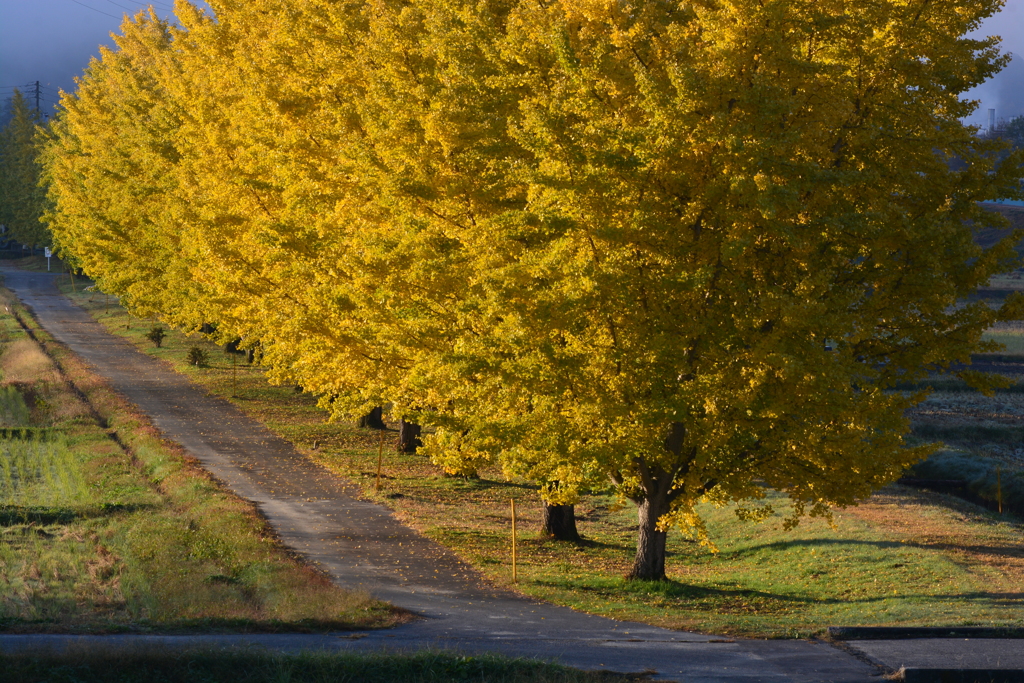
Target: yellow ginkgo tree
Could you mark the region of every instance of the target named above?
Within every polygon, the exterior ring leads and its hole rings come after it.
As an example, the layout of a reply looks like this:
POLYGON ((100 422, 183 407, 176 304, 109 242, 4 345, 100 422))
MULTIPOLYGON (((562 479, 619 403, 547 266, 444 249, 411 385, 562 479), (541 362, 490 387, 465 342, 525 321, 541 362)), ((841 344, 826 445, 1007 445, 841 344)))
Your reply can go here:
POLYGON ((118 295, 131 311, 141 316, 158 315, 187 328, 208 320, 215 302, 203 292, 192 275, 195 266, 191 243, 183 237, 182 227, 191 208, 183 201, 177 169, 182 157, 175 135, 181 124, 180 108, 161 86, 157 77, 164 68, 175 69, 168 23, 146 13, 124 22, 115 49, 102 48, 78 82, 76 92, 62 94, 62 109, 52 127, 44 154, 50 201, 47 217, 62 255, 84 268, 104 291, 118 295))
MULTIPOLYGON (((154 29, 172 38, 158 61, 107 53, 81 84, 78 99, 114 108, 104 70, 127 58, 175 123, 137 123, 139 140, 167 142, 168 156, 147 157, 112 138, 108 143, 141 169, 152 200, 173 208, 178 231, 169 235, 154 212, 142 231, 160 245, 146 296, 185 324, 183 297, 200 302, 232 334, 259 341, 273 377, 302 384, 341 414, 381 403, 434 428, 423 448, 449 471, 469 471, 488 459, 539 483, 549 503, 568 504, 589 487, 608 481, 638 508, 639 531, 633 579, 664 578, 666 529, 675 523, 703 536, 697 502, 737 502, 743 516, 763 516, 768 488, 789 494, 797 517, 855 503, 929 451, 907 447, 905 410, 923 397, 892 391, 900 383, 969 359, 989 324, 1018 314, 1017 299, 997 310, 964 301, 975 288, 1017 260, 1009 240, 983 252, 970 230, 1000 222, 977 202, 1020 192, 1021 155, 999 158, 999 143, 980 139, 960 122, 976 105, 960 98, 1004 65, 993 40, 967 37, 1000 3, 944 0, 927 4, 732 0, 683 4, 666 0, 372 0, 211 0, 215 20, 179 2, 181 27, 154 29), (165 271, 174 286, 155 291, 165 271)), ((120 220, 66 222, 61 244, 110 273, 131 255, 108 229, 120 220)), ((59 191, 57 205, 84 202, 82 178, 102 176, 104 191, 120 192, 100 158, 71 154, 83 167, 59 191)), ((983 386, 993 380, 962 373, 983 386)))
POLYGON ((991 275, 1017 262, 1009 241, 983 253, 972 241, 971 227, 998 223, 977 201, 1019 193, 1020 155, 995 163, 996 146, 978 139, 960 120, 976 106, 960 96, 1004 64, 991 41, 964 37, 999 3, 876 4, 764 2, 680 3, 643 1, 473 3, 439 0, 409 4, 375 15, 364 51, 365 101, 358 115, 364 162, 356 169, 377 219, 344 240, 380 262, 379 299, 365 301, 352 315, 375 318, 390 348, 406 349, 405 396, 419 399, 420 419, 439 428, 426 447, 439 460, 496 453, 507 468, 546 483, 553 499, 570 500, 579 488, 605 476, 639 507, 639 536, 633 579, 663 578, 666 526, 678 522, 702 533, 696 502, 756 501, 740 511, 754 517, 768 487, 788 493, 797 515, 855 503, 929 451, 905 446, 905 409, 921 398, 891 391, 897 384, 969 359, 988 325, 1018 313, 1016 300, 995 311, 963 299, 991 275))

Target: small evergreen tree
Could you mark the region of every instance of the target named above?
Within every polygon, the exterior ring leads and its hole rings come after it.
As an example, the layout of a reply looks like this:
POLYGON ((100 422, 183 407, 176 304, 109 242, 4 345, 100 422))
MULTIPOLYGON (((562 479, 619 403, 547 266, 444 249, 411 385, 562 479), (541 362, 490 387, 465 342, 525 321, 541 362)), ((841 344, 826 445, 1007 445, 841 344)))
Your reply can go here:
POLYGON ((1003 130, 1003 137, 1007 139, 1018 149, 1024 148, 1024 115, 1013 118, 1009 121, 1003 130))
POLYGON ((7 227, 3 238, 12 238, 26 245, 35 246, 48 245, 50 240, 48 228, 40 220, 44 212, 46 190, 40 186, 41 167, 38 160, 40 147, 38 143, 41 118, 39 111, 31 107, 20 91, 15 90, 10 104, 11 116, 9 123, 0 132, 0 223, 7 227))

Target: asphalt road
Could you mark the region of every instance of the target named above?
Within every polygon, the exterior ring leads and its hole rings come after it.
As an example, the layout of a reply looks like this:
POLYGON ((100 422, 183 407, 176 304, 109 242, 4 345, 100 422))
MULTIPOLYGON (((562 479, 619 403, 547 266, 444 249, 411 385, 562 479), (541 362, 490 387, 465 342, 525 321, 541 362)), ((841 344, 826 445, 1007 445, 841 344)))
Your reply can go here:
MULTIPOLYGON (((545 658, 580 668, 629 672, 656 670, 656 678, 691 682, 816 681, 868 681, 879 674, 878 668, 843 650, 821 642, 744 640, 675 631, 583 614, 495 589, 451 553, 398 522, 386 508, 359 500, 350 485, 313 463, 230 404, 209 395, 164 365, 111 334, 57 291, 52 275, 0 267, 5 283, 31 309, 44 328, 82 358, 149 417, 168 439, 178 442, 233 492, 256 503, 286 544, 326 570, 343 587, 365 591, 424 617, 394 630, 368 632, 364 635, 124 636, 0 635, 0 649, 10 651, 39 647, 99 647, 182 646, 190 644, 253 644, 285 649, 412 650, 428 647, 545 658)), ((902 657, 932 654, 929 662, 945 661, 937 650, 893 643, 875 648, 876 660, 898 667, 902 657)), ((1004 654, 1009 644, 1021 654, 1019 641, 1002 641, 1004 654)))

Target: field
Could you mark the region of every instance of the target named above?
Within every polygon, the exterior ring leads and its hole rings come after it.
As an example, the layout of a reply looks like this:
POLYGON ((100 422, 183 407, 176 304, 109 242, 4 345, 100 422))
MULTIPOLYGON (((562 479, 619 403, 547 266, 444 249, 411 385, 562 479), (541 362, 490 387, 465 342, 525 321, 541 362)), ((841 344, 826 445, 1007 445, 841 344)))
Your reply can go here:
POLYGON ((402 520, 455 551, 496 583, 530 595, 598 614, 683 629, 767 637, 798 637, 822 632, 828 625, 1024 625, 1020 585, 1024 575, 1021 520, 1011 515, 1001 516, 952 497, 892 485, 859 507, 837 511, 831 527, 825 520, 807 520, 791 533, 780 528, 786 502, 777 500, 778 515, 758 525, 738 521, 730 508, 704 510, 717 550, 704 549, 675 530, 669 536, 668 581, 652 585, 622 580, 632 558, 636 520, 631 504, 624 504, 608 491, 595 491, 577 506, 580 531, 587 540, 578 545, 539 539, 540 503, 536 489, 527 482, 507 479, 497 470, 483 470, 479 479, 447 478, 423 457, 393 452, 394 430, 383 434, 328 420, 312 398, 289 387, 268 386, 260 369, 202 339, 170 333, 159 350, 144 337, 154 322, 128 318, 112 298, 80 292, 74 296, 111 330, 132 340, 141 350, 163 359, 212 392, 228 398, 311 457, 360 485, 366 497, 391 507, 402 520), (519 518, 519 582, 511 585, 509 499, 516 499, 519 518), (193 345, 207 351, 206 366, 187 365, 186 354, 193 345), (375 490, 378 448, 382 436, 386 444, 380 490, 375 490))
MULTIPOLYGON (((153 429, 59 346, 47 342, 41 330, 35 332, 47 348, 32 340, 10 312, 0 315, 0 627, 7 632, 78 632, 359 629, 389 626, 407 617, 366 596, 341 591, 322 575, 286 552, 250 504, 225 492, 182 454, 158 439, 153 429)), ((8 293, 0 292, 6 311, 19 311, 8 293)), ((18 317, 32 323, 23 310, 18 317)))
POLYGON ((1024 321, 1013 321, 998 324, 983 335, 983 339, 995 341, 1005 346, 1004 350, 999 353, 1024 355, 1024 321))

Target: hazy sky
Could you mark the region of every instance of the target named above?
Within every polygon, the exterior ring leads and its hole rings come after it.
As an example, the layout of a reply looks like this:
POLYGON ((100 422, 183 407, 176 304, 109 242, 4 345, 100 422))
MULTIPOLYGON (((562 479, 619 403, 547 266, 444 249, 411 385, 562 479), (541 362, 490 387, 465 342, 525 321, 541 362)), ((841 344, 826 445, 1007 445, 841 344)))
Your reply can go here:
POLYGON ((1008 67, 990 81, 966 95, 972 99, 980 100, 981 105, 968 122, 987 126, 989 108, 995 108, 998 119, 1007 119, 1024 114, 1024 0, 1006 0, 1004 8, 999 14, 989 19, 980 32, 984 35, 997 35, 1003 38, 1002 51, 1013 53, 1015 57, 1008 67))
MULTIPOLYGON (((0 99, 7 99, 15 86, 21 87, 40 81, 43 110, 47 111, 56 103, 58 89, 74 89, 74 77, 81 74, 100 44, 112 45, 110 33, 116 31, 125 12, 133 13, 152 4, 162 16, 168 16, 174 0, 155 0, 151 3, 128 0, 0 0, 0 99)), ((1005 9, 987 23, 981 32, 1003 36, 1003 50, 1019 55, 1004 72, 969 95, 981 101, 981 106, 970 122, 986 125, 988 108, 996 108, 998 118, 1008 119, 1024 113, 1024 0, 1007 0, 1005 9)), ((31 88, 23 88, 27 93, 35 91, 31 88)))
POLYGON ((97 56, 99 44, 113 45, 110 33, 117 32, 125 13, 133 14, 151 5, 164 17, 170 15, 174 0, 153 0, 149 3, 130 0, 0 0, 0 99, 6 99, 16 85, 26 94, 34 94, 34 83, 39 80, 42 94, 41 107, 45 113, 56 103, 59 89, 74 90, 74 77, 81 75, 92 56, 97 56))

